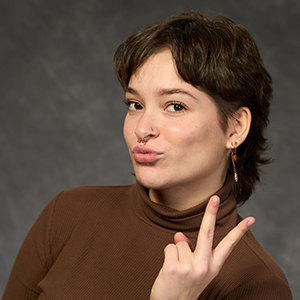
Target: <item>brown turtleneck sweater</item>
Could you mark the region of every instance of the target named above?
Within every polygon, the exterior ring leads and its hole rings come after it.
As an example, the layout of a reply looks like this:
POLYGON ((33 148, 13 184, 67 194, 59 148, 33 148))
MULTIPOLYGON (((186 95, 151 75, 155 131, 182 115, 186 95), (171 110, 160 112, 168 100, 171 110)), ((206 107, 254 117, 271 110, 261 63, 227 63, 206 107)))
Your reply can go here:
MULTIPOLYGON (((19 252, 3 295, 2 300, 39 299, 79 300, 88 299, 140 299, 149 299, 151 288, 163 262, 164 256, 163 251, 166 245, 173 242, 174 233, 181 230, 195 244, 199 228, 207 202, 184 211, 179 211, 151 202, 144 188, 138 184, 127 186, 105 187, 81 187, 65 191, 56 196, 44 209, 28 234, 19 252)), ((205 299, 288 300, 292 298, 288 283, 281 269, 256 241, 251 232, 247 232, 227 260, 218 276, 212 281, 198 299, 205 299)), ((215 233, 215 246, 241 219, 237 214, 235 200, 231 192, 231 179, 227 178, 225 186, 217 193, 221 199, 215 233)))

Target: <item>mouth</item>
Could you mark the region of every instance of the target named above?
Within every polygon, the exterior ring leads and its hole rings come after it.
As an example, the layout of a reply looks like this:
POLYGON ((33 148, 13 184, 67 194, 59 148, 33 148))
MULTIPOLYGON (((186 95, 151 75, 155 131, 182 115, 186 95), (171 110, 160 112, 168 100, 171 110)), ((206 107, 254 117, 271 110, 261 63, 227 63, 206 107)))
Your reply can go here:
POLYGON ((151 148, 146 146, 138 146, 134 147, 132 152, 134 160, 138 163, 143 164, 149 164, 153 163, 157 161, 161 155, 161 153, 157 152, 151 148))

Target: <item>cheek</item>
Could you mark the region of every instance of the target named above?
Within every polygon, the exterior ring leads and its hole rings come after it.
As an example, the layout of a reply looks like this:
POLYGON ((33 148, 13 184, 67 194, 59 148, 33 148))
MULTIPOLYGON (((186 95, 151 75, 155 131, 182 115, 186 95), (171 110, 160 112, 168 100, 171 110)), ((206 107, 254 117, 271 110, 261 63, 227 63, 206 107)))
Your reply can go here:
POLYGON ((125 141, 127 144, 128 145, 129 140, 130 142, 130 137, 134 135, 134 130, 132 122, 129 121, 127 116, 126 116, 124 121, 123 128, 123 134, 125 141))
POLYGON ((179 126, 174 128, 174 127, 170 129, 170 136, 176 136, 177 138, 178 143, 182 146, 189 146, 198 145, 204 142, 209 139, 210 133, 209 126, 203 125, 204 126, 199 125, 195 125, 191 126, 192 125, 188 124, 185 127, 183 123, 179 126))

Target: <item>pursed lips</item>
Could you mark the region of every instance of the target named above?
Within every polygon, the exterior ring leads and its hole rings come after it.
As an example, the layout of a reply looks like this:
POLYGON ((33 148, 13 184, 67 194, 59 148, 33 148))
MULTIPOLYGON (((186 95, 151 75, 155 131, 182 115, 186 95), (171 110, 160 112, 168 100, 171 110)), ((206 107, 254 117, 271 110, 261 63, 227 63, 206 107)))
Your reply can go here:
POLYGON ((134 158, 136 162, 143 164, 149 164, 154 162, 158 160, 162 153, 160 153, 147 146, 135 146, 133 149, 132 154, 133 152, 133 158, 134 158))

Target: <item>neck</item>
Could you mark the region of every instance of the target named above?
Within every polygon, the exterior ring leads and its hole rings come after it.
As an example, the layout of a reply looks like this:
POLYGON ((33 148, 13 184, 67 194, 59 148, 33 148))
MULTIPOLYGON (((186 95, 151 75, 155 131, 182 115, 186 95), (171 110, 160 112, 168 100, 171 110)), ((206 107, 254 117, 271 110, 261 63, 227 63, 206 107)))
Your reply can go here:
POLYGON ((208 182, 202 182, 202 184, 197 183, 183 184, 179 186, 169 188, 160 190, 150 189, 149 192, 149 196, 152 201, 169 207, 179 211, 185 210, 195 206, 207 200, 212 196, 222 187, 224 183, 226 178, 226 173, 217 180, 208 180, 208 182))

